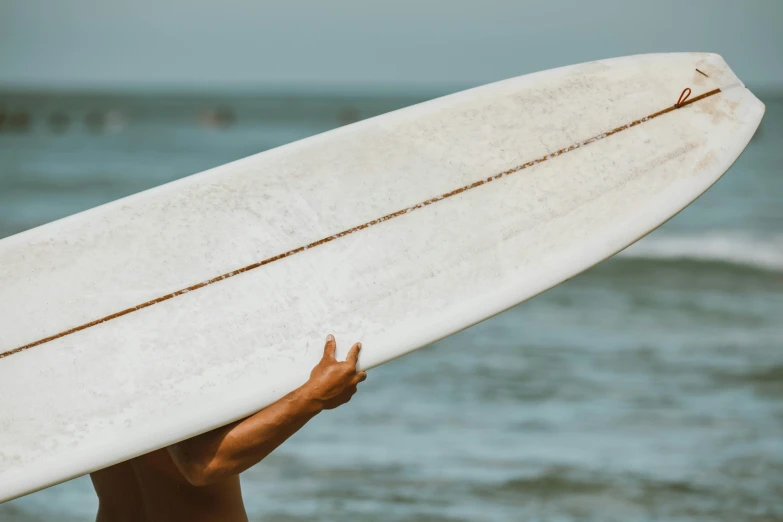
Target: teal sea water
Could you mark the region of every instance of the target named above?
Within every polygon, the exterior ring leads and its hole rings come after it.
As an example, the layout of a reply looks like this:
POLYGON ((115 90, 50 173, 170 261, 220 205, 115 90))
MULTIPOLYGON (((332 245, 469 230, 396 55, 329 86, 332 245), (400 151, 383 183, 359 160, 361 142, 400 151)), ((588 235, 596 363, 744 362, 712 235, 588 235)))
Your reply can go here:
MULTIPOLYGON (((244 496, 252 521, 354 520, 359 521, 783 521, 783 96, 763 96, 768 112, 757 135, 731 171, 703 197, 656 232, 614 258, 535 299, 461 333, 372 371, 351 405, 319 416, 265 461, 243 475, 244 496)), ((115 96, 0 93, 0 238, 153 186, 351 122, 424 100, 429 96, 273 95, 255 96, 115 96)), ((88 478, 82 478, 0 505, 1 522, 77 521, 94 519, 97 504, 88 478)))

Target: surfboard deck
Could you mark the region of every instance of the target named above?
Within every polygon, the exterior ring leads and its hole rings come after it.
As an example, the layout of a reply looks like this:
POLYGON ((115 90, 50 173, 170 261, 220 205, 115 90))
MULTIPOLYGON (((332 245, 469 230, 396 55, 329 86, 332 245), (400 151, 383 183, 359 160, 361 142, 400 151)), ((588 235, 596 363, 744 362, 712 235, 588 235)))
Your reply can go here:
POLYGON ((329 132, 229 164, 0 240, 0 502, 151 451, 252 414, 303 383, 321 354, 326 333, 334 333, 342 356, 353 341, 363 341, 360 367, 366 370, 468 327, 557 285, 635 242, 685 207, 719 179, 745 149, 765 110, 717 54, 681 53, 636 56, 598 61, 531 74, 437 99, 329 132), (675 104, 686 87, 692 92, 679 108, 675 104))

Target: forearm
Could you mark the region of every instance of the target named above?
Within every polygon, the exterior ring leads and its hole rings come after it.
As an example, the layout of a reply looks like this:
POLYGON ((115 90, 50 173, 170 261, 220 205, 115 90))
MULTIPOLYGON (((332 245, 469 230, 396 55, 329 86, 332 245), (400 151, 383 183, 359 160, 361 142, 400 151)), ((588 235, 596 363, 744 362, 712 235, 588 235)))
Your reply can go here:
POLYGON ((192 482, 199 485, 210 483, 225 477, 238 474, 259 462, 302 427, 323 409, 322 403, 314 398, 307 383, 263 410, 247 418, 198 436, 170 447, 169 451, 174 461, 182 473, 192 482))
POLYGON ((324 356, 313 370, 307 383, 261 411, 247 418, 171 446, 168 450, 175 464, 186 479, 195 485, 203 485, 240 473, 259 462, 324 409, 332 409, 347 402, 356 391, 356 386, 366 378, 366 373, 356 370, 361 343, 355 343, 343 363, 334 358, 336 343, 333 336, 329 334, 324 350, 324 356))

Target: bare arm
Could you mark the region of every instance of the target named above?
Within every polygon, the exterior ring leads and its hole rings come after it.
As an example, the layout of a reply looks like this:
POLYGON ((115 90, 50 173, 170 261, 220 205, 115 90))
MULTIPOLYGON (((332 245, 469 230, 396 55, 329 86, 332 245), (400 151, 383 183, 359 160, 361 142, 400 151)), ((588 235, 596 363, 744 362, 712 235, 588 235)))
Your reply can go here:
POLYGON ((344 363, 334 358, 336 343, 334 337, 329 334, 324 350, 323 358, 313 370, 307 383, 263 410, 247 418, 171 446, 168 450, 176 466, 189 482, 198 486, 209 484, 226 477, 238 474, 259 462, 324 409, 332 409, 349 401, 359 383, 366 379, 366 373, 357 371, 356 367, 361 343, 353 345, 344 363))

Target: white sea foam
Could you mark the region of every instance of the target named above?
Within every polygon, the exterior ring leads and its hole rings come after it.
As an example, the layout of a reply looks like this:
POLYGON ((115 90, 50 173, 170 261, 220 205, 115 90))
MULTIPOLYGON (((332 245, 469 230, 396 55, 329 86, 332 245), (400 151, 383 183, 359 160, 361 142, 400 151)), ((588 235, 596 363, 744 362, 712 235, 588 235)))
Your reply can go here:
POLYGON ((727 233, 714 232, 695 235, 653 235, 638 242, 619 254, 621 257, 632 258, 665 259, 683 259, 721 262, 783 272, 783 235, 763 238, 737 233, 727 233))

